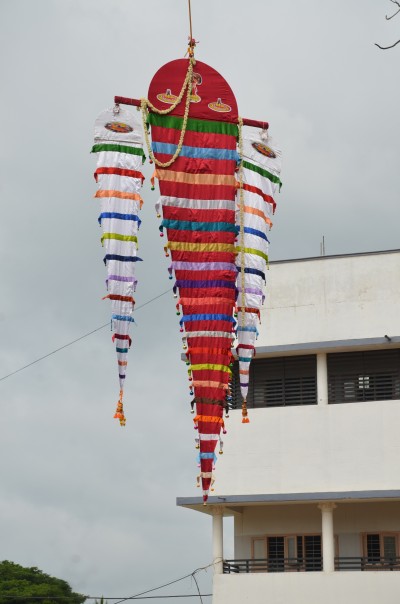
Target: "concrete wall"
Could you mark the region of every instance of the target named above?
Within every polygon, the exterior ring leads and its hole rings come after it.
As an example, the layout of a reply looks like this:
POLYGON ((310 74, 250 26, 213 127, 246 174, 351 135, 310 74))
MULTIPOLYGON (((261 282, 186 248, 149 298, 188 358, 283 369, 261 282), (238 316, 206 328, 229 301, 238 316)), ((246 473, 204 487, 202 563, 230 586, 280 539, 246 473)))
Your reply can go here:
POLYGON ((400 441, 399 437, 400 415, 400 401, 381 401, 348 404, 295 407, 286 407, 250 410, 250 424, 242 424, 240 410, 231 412, 227 425, 228 433, 224 440, 224 454, 219 457, 216 469, 215 495, 245 495, 269 493, 319 492, 394 489, 400 489, 400 441))
POLYGON ((367 571, 365 572, 346 572, 326 573, 318 572, 298 573, 294 572, 226 575, 215 575, 213 583, 213 602, 220 604, 261 604, 267 602, 273 604, 336 604, 340 603, 347 604, 398 604, 400 591, 400 572, 379 572, 367 571))
POLYGON ((267 274, 266 303, 262 315, 258 345, 266 346, 330 340, 382 337, 386 334, 399 335, 398 304, 400 297, 400 252, 327 258, 272 264, 267 274))

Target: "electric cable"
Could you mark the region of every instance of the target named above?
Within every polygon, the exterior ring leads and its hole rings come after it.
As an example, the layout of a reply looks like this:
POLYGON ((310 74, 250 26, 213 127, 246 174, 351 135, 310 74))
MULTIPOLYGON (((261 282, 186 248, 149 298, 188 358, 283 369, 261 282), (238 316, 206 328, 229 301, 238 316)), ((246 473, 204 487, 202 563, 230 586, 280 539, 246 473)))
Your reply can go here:
MULTIPOLYGON (((37 359, 22 367, 0 378, 0 382, 31 366, 68 347, 106 327, 107 327, 111 324, 108 321, 107 323, 91 331, 56 349, 37 359)), ((135 312, 140 309, 151 303, 170 292, 172 291, 169 289, 142 304, 135 309, 135 312)))

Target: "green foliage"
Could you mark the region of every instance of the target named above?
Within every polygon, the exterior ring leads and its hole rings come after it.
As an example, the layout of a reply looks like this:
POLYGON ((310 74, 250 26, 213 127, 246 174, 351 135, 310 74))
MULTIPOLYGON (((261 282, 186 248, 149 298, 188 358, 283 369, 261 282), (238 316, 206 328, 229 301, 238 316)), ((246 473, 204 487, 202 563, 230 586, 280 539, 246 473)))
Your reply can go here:
POLYGON ((4 561, 0 563, 0 604, 81 604, 86 601, 86 596, 73 592, 70 586, 66 581, 52 577, 44 573, 36 567, 26 568, 9 561, 4 561))

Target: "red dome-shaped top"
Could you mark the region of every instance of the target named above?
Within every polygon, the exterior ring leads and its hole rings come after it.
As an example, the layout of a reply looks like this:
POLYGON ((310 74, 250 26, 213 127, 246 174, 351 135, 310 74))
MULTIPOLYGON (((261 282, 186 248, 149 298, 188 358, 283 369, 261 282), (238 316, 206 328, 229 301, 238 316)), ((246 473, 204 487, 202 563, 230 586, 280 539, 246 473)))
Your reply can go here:
MULTIPOLYGON (((236 100, 232 90, 227 82, 215 69, 197 59, 193 69, 192 90, 189 117, 209 120, 233 122, 238 123, 238 110, 236 100)), ((149 87, 148 98, 157 109, 166 109, 175 101, 181 90, 187 73, 189 63, 189 59, 177 59, 166 64, 159 69, 154 76, 149 87)), ((181 102, 169 115, 184 116, 186 93, 181 102)))

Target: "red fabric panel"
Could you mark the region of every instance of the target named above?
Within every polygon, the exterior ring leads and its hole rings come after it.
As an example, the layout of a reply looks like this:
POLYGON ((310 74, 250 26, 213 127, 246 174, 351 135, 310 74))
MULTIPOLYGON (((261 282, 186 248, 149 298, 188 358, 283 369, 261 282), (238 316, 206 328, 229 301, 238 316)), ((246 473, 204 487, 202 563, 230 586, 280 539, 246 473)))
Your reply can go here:
POLYGON ((228 185, 196 185, 163 180, 159 182, 161 195, 173 197, 178 197, 192 199, 215 200, 234 200, 235 198, 236 187, 228 185))
POLYGON ((237 270, 231 271, 227 270, 219 271, 202 271, 180 270, 180 269, 175 271, 176 279, 179 280, 197 280, 201 281, 206 280, 225 280, 231 282, 236 282, 237 270))
POLYGON ((235 259, 235 254, 228 252, 188 252, 184 251, 172 250, 171 255, 173 261, 181 261, 198 263, 205 262, 215 262, 234 263, 235 259))
MULTIPOLYGON (((197 209, 181 208, 172 206, 163 206, 163 215, 165 219, 173 219, 186 221, 205 222, 229 222, 233 225, 235 222, 235 210, 219 209, 217 210, 213 209, 197 209)), ((195 197, 191 198, 195 200, 195 197)))
MULTIPOLYGON (((233 160, 222 160, 206 158, 192 158, 181 156, 173 163, 174 171, 195 174, 213 174, 218 173, 222 175, 231 175, 236 167, 236 162, 233 160)), ((171 159, 172 154, 155 153, 156 158, 163 163, 167 162, 171 159)))
MULTIPOLYGON (((190 117, 218 121, 238 122, 238 111, 235 97, 228 83, 215 69, 203 62, 197 60, 193 71, 201 77, 195 83, 200 102, 190 104, 190 117), (230 111, 223 113, 214 111, 209 108, 209 104, 215 103, 219 98, 223 104, 229 105, 230 111)), ((169 89, 173 95, 178 96, 182 88, 187 72, 189 63, 188 59, 177 59, 162 66, 153 77, 149 87, 148 98, 157 109, 163 110, 171 106, 156 98, 160 94, 164 94, 169 89)), ((185 103, 183 99, 180 104, 172 111, 170 115, 184 115, 185 103)))
POLYGON ((197 243, 219 243, 234 244, 236 237, 234 233, 223 231, 200 231, 178 230, 168 228, 167 231, 168 240, 171 241, 197 243))

